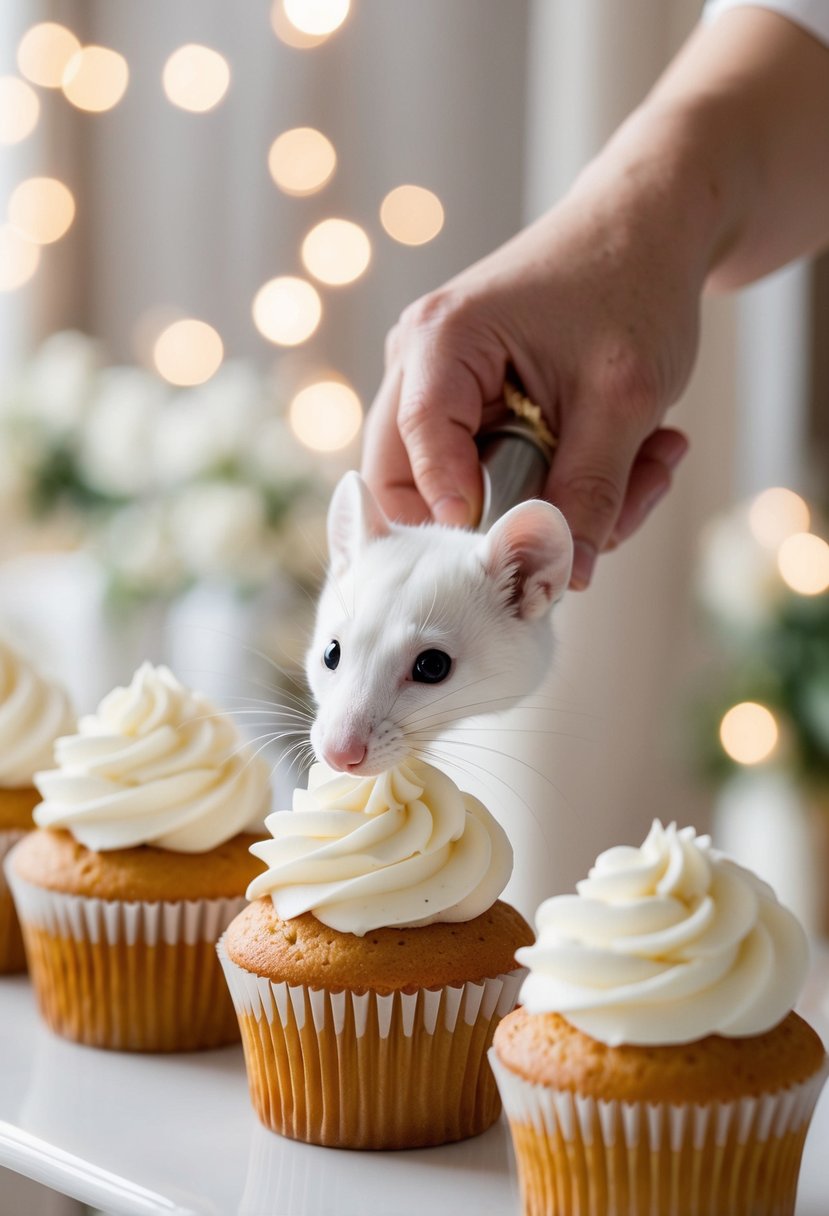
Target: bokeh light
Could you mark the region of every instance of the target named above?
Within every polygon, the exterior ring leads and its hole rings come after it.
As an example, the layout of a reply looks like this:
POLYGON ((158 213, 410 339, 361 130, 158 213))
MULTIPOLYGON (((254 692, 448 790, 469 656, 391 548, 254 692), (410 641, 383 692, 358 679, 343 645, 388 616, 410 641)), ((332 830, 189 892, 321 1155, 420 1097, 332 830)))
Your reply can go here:
POLYGON ((720 727, 720 740, 725 751, 732 760, 743 765, 754 765, 766 760, 773 752, 778 742, 779 732, 775 717, 766 707, 754 702, 743 702, 732 707, 723 717, 720 727))
POLYGON ((787 537, 795 533, 807 531, 810 525, 810 514, 808 505, 800 496, 788 489, 781 487, 772 487, 758 494, 749 508, 749 525, 756 540, 765 547, 776 550, 787 537))
POLYGON ((199 44, 185 44, 170 55, 164 66, 162 80, 165 93, 170 102, 187 111, 199 113, 208 111, 216 106, 226 94, 230 80, 230 70, 226 59, 217 51, 199 44))
POLYGON ((40 247, 26 239, 17 228, 9 224, 2 224, 0 228, 0 291, 7 292, 15 290, 23 285, 32 278, 36 271, 40 260, 40 247))
POLYGON ((166 327, 158 337, 153 348, 153 361, 159 374, 170 383, 179 386, 191 386, 201 384, 210 379, 221 365, 224 354, 222 340, 215 329, 203 321, 187 318, 175 322, 166 327))
POLYGON ((350 0, 283 0, 283 10, 290 24, 303 34, 319 37, 327 37, 341 26, 349 13, 350 0))
POLYGON ((274 0, 271 10, 271 24, 274 32, 284 44, 293 48, 302 50, 311 49, 326 41, 328 35, 311 35, 302 32, 291 22, 285 12, 284 5, 284 0, 274 0))
POLYGON ((819 536, 806 532, 802 532, 789 536, 781 545, 778 552, 778 568, 785 583, 793 590, 802 595, 809 596, 821 594, 829 588, 829 544, 819 536))
POLYGON ((426 243, 438 235, 444 225, 444 210, 439 198, 432 191, 416 185, 404 184, 390 191, 383 200, 380 210, 381 223, 389 236, 401 243, 414 246, 426 243))
POLYGON ((62 25, 51 22, 42 22, 31 27, 23 36, 18 46, 17 59, 19 70, 29 81, 42 87, 55 88, 60 87, 67 64, 80 49, 80 42, 72 32, 62 25))
POLYGON ((272 144, 269 154, 268 163, 271 176, 278 187, 287 194, 295 196, 304 196, 314 193, 326 185, 335 171, 337 159, 334 145, 321 132, 313 128, 301 127, 284 131, 272 144))
POLYGON ((371 246, 368 236, 360 226, 350 221, 336 218, 328 218, 312 228, 303 241, 301 253, 304 266, 315 278, 328 285, 343 285, 354 281, 365 272, 371 257, 371 246))
POLYGON ((362 424, 363 412, 359 398, 350 386, 339 380, 322 380, 307 386, 294 396, 289 409, 289 423, 296 437, 307 447, 314 451, 331 452, 344 448, 356 437, 362 424))
POLYGON ((11 195, 8 206, 8 219, 28 240, 40 245, 48 244, 60 239, 72 224, 75 214, 75 203, 72 193, 65 184, 55 178, 43 177, 27 178, 17 186, 11 195))
POLYGON ((75 53, 66 65, 62 80, 62 90, 68 100, 79 109, 89 112, 103 112, 112 108, 121 100, 127 87, 129 76, 127 61, 120 53, 105 47, 90 44, 75 53))
POLYGON ((18 143, 27 137, 35 127, 40 113, 40 103, 37 95, 30 85, 14 76, 2 76, 0 80, 0 145, 12 145, 18 143))
POLYGON ((315 288, 304 279, 291 276, 283 276, 272 279, 262 286, 254 299, 252 312, 255 325, 262 335, 277 344, 287 346, 299 345, 310 337, 318 327, 322 312, 321 300, 315 288))

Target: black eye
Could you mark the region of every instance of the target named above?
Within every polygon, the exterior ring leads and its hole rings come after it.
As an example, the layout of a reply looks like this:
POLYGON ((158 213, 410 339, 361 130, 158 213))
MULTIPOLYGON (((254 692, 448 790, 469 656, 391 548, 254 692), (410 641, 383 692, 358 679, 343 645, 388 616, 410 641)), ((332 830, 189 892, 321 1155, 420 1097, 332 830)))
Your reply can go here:
POLYGON ((451 671, 452 659, 445 653, 436 649, 431 649, 423 652, 416 658, 412 671, 412 679, 417 682, 432 684, 440 683, 447 678, 451 671))
POLYGON ((339 663, 340 657, 340 645, 338 641, 332 640, 326 647, 324 651, 323 657, 325 665, 332 670, 336 669, 339 663))

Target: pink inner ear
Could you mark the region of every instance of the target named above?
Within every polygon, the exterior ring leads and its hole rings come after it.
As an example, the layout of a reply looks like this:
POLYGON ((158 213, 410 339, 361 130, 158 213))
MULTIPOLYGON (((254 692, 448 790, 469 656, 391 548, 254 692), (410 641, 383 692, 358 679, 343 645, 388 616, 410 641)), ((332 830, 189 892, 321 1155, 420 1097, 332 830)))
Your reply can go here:
POLYGON ((344 569, 370 541, 382 538, 390 534, 391 525, 365 483, 356 471, 351 471, 342 478, 335 489, 328 512, 327 525, 330 561, 334 570, 344 569))
POLYGON ((545 502, 533 501, 519 505, 495 523, 485 539, 483 557, 485 569, 496 579, 508 578, 510 587, 509 602, 517 615, 525 619, 536 619, 546 613, 565 591, 569 581, 572 564, 572 540, 565 520, 556 508, 545 502))

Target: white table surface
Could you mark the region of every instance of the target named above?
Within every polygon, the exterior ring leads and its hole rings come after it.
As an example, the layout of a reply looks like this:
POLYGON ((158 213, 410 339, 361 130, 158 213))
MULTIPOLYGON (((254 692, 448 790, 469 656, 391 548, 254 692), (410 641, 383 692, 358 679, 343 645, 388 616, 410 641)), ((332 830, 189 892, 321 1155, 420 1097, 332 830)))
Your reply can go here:
MULTIPOLYGON (((367 1153, 330 1150, 287 1141, 260 1126, 249 1104, 241 1047, 175 1056, 155 1056, 99 1051, 70 1044, 52 1035, 40 1023, 26 978, 0 979, 0 1164, 116 1216, 421 1216, 426 1211, 432 1216, 517 1216, 519 1209, 509 1133, 503 1120, 482 1136, 462 1144, 405 1153, 367 1153)), ((825 1216, 829 1211, 829 1085, 819 1103, 806 1146, 796 1216, 825 1216)), ((802 1008, 829 1043, 829 956, 821 955, 802 1008)))

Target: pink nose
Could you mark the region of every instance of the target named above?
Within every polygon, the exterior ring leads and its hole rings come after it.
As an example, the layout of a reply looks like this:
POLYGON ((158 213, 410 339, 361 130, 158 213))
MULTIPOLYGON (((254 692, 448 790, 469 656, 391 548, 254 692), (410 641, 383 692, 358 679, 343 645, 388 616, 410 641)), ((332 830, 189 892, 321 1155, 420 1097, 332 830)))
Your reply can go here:
POLYGON ((336 771, 345 772, 352 768, 358 767, 365 757, 367 751, 365 744, 358 740, 349 740, 339 746, 328 745, 323 748, 323 752, 326 763, 336 771))

